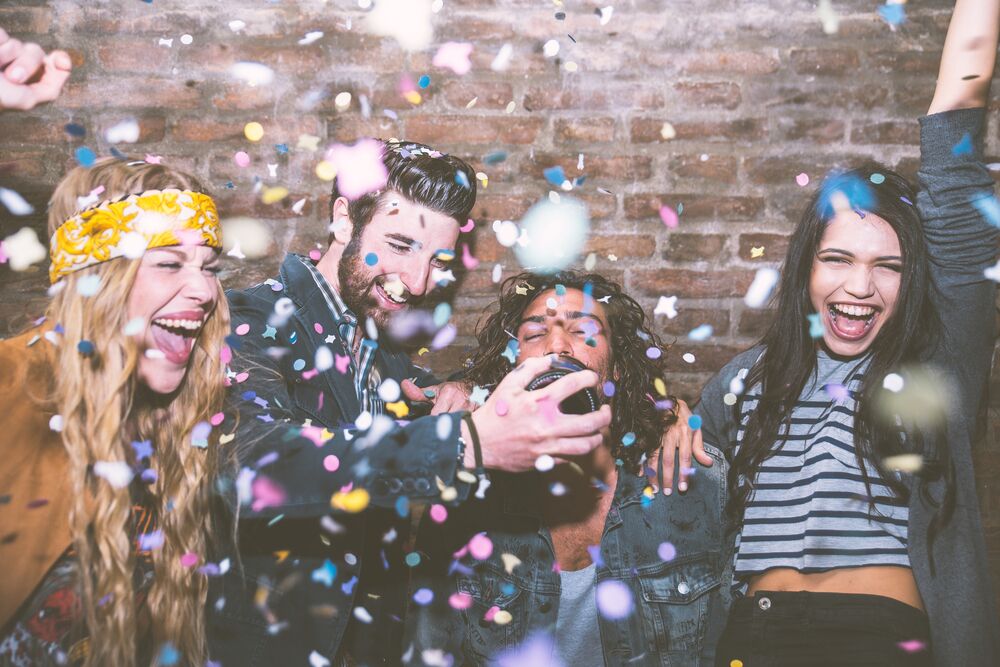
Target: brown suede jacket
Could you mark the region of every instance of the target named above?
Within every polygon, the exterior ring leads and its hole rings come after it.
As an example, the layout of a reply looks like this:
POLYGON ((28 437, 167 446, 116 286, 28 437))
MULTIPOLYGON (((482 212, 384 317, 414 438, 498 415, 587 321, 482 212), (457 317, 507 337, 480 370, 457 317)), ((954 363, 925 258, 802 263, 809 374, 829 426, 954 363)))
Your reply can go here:
POLYGON ((42 337, 44 330, 36 328, 14 338, 0 341, 0 630, 4 629, 58 559, 71 545, 69 518, 72 496, 69 478, 69 459, 59 434, 50 428, 51 411, 45 411, 40 402, 51 381, 52 366, 51 343, 42 337))

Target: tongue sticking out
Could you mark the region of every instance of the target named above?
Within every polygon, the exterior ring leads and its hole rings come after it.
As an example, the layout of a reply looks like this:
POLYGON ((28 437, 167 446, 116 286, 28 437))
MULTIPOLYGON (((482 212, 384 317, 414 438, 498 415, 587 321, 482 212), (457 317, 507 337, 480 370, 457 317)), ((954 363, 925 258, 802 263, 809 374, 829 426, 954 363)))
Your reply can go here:
POLYGON ((173 363, 182 364, 186 363, 189 356, 191 347, 193 343, 193 339, 178 334, 161 327, 154 324, 152 327, 152 333, 153 339, 159 349, 163 352, 165 357, 173 363))
POLYGON ((837 313, 833 313, 831 317, 834 327, 837 331, 847 337, 854 338, 862 336, 865 332, 871 318, 852 317, 837 313))

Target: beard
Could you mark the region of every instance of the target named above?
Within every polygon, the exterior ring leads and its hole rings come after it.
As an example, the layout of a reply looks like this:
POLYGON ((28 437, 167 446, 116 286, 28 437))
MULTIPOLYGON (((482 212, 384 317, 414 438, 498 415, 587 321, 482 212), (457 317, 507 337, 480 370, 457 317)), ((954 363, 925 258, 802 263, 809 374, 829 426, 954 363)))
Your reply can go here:
POLYGON ((338 264, 338 279, 340 287, 340 295, 346 305, 358 319, 359 323, 363 326, 366 319, 371 318, 379 329, 383 329, 388 323, 389 313, 381 309, 373 295, 373 290, 378 278, 374 272, 370 271, 360 256, 360 240, 352 239, 348 244, 338 264))

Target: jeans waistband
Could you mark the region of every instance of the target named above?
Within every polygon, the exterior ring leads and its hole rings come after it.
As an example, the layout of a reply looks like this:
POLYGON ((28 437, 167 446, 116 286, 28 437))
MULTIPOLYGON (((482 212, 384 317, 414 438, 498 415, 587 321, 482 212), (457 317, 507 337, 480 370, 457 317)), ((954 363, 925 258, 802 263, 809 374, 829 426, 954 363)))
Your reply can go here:
POLYGON ((865 594, 816 592, 807 591, 757 591, 754 596, 734 600, 731 612, 732 618, 746 618, 765 615, 776 620, 780 618, 805 618, 829 614, 866 613, 877 612, 913 628, 925 628, 929 634, 929 622, 926 613, 903 602, 884 596, 865 594))

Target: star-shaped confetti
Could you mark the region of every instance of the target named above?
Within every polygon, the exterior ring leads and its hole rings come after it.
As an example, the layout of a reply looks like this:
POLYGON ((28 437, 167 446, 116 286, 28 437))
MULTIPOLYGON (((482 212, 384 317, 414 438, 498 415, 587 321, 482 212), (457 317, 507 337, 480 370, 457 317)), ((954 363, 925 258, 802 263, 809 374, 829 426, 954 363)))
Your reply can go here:
POLYGON ((469 398, 470 402, 478 405, 482 405, 486 402, 489 392, 490 391, 478 385, 474 386, 469 398))
POLYGON ((274 326, 267 325, 265 331, 262 335, 263 338, 273 339, 272 340, 276 339, 276 330, 274 326))
POLYGON ((676 304, 678 297, 676 296, 664 297, 666 296, 660 296, 657 304, 654 310, 654 315, 665 315, 670 319, 677 317, 676 304))
POLYGON ((363 139, 352 145, 334 144, 326 153, 324 160, 332 164, 338 175, 337 185, 340 193, 349 199, 356 199, 370 192, 382 189, 387 182, 388 172, 382 160, 383 143, 369 139, 363 139))
POLYGON ((446 42, 440 46, 431 63, 436 67, 447 68, 452 70, 455 74, 463 75, 469 72, 472 65, 470 60, 470 56, 473 49, 473 44, 465 42, 446 42))

